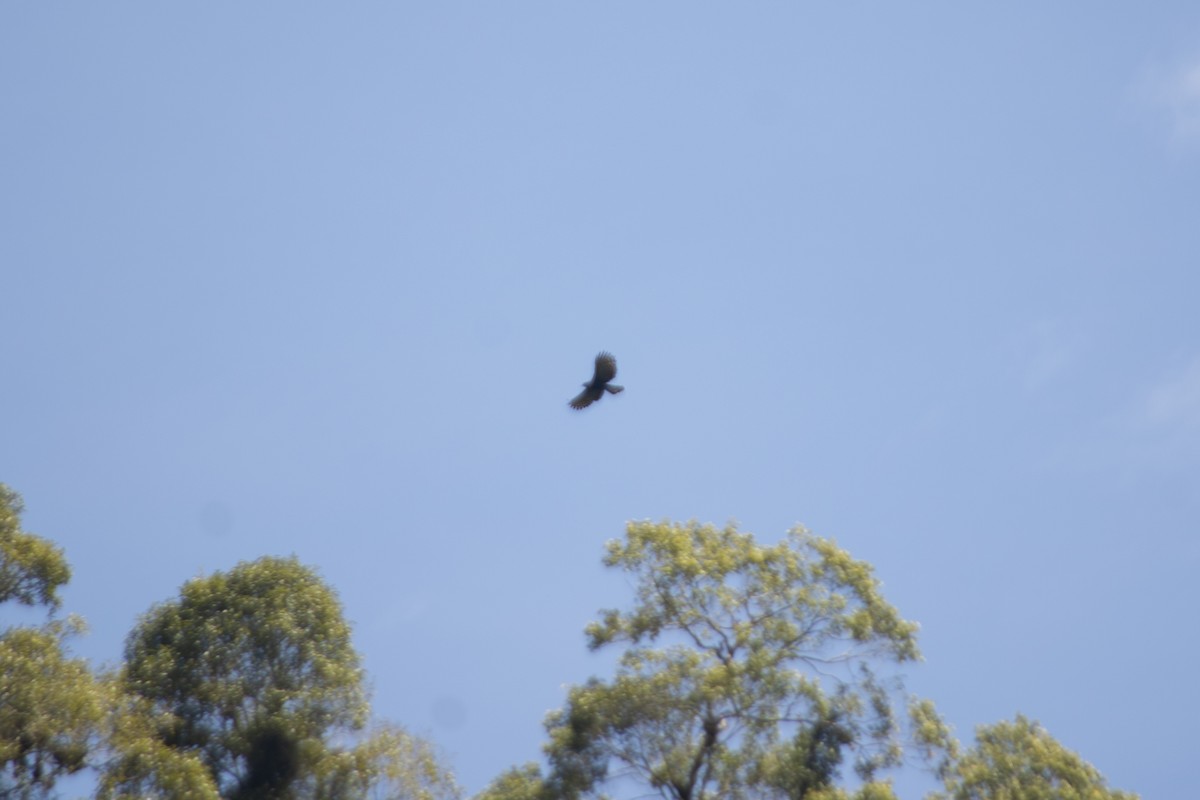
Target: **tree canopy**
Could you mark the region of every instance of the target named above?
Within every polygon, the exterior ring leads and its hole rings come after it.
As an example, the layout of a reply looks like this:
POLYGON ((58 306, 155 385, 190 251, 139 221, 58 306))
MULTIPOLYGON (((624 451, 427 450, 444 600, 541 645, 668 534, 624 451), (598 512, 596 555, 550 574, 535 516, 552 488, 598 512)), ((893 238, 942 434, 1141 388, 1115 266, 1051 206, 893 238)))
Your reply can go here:
MULTIPOLYGON (((629 576, 635 593, 630 608, 606 610, 585 630, 589 649, 620 648, 615 676, 570 687, 563 707, 547 715, 546 767, 532 763, 503 772, 476 800, 577 800, 616 788, 676 800, 897 800, 886 773, 913 752, 940 775, 944 789, 929 800, 1136 800, 1136 795, 1109 788, 1098 771, 1026 717, 977 728, 974 746, 963 752, 930 701, 905 696, 895 667, 920 659, 915 626, 886 601, 869 564, 799 527, 771 546, 732 526, 638 522, 627 525, 625 539, 608 542, 604 564, 629 576), (838 785, 848 768, 857 779, 853 791, 838 785)), ((70 571, 61 548, 21 528, 22 498, 0 483, 0 602, 46 608, 45 623, 0 628, 0 799, 53 797, 59 779, 91 765, 100 769, 96 798, 187 798, 207 800, 457 800, 463 794, 431 743, 394 725, 368 724, 369 708, 361 664, 337 595, 313 570, 293 558, 265 557, 186 582, 176 598, 150 608, 128 636, 122 668, 94 677, 86 661, 69 657, 65 640, 83 628, 81 619, 56 616, 70 571)))
POLYGON ((184 584, 179 599, 160 604, 146 614, 129 637, 120 681, 122 689, 138 704, 134 719, 150 720, 143 735, 130 734, 127 755, 111 766, 105 781, 109 791, 128 793, 146 785, 161 786, 193 776, 188 758, 202 762, 219 796, 236 800, 361 797, 369 787, 387 796, 419 796, 408 792, 429 791, 428 797, 454 797, 458 789, 422 741, 389 727, 352 745, 345 744, 366 724, 368 706, 359 657, 351 645, 350 630, 334 592, 310 569, 293 558, 264 557, 184 584))
MULTIPOLYGON (((68 658, 63 640, 83 627, 81 620, 53 620, 39 626, 9 626, 0 635, 0 796, 32 797, 49 795, 60 777, 83 769, 103 712, 98 689, 84 660, 68 658)), ((0 483, 0 601, 32 606, 43 605, 52 613, 59 605, 58 589, 68 581, 71 573, 60 547, 21 529, 22 499, 8 487, 0 483)))
MULTIPOLYGON (((895 705, 899 679, 879 679, 876 667, 919 659, 915 627, 883 599, 870 567, 832 543, 797 527, 777 545, 764 546, 732 526, 638 522, 628 525, 625 540, 609 542, 604 564, 631 575, 636 599, 630 611, 608 610, 586 630, 590 649, 624 644, 614 680, 594 679, 570 690, 565 707, 547 717, 549 771, 543 789, 549 796, 569 798, 593 795, 608 780, 635 780, 670 800, 713 798, 801 798, 831 786, 846 756, 852 754, 854 770, 869 786, 881 770, 899 764, 902 753, 900 715, 895 705)), ((918 728, 931 743, 944 732, 927 705, 916 705, 932 728, 918 728)), ((529 774, 518 771, 505 776, 505 791, 529 791, 529 774)))
POLYGON ((1013 721, 981 726, 976 730, 976 745, 959 758, 951 761, 944 771, 945 793, 934 796, 936 800, 1136 800, 1137 795, 1108 788, 1103 776, 1090 764, 1062 745, 1037 723, 1019 715, 1013 721))
POLYGON ((21 529, 20 519, 24 509, 20 496, 4 484, 0 484, 0 603, 11 601, 30 606, 43 605, 54 611, 59 605, 58 589, 70 580, 70 570, 62 550, 49 541, 21 529))

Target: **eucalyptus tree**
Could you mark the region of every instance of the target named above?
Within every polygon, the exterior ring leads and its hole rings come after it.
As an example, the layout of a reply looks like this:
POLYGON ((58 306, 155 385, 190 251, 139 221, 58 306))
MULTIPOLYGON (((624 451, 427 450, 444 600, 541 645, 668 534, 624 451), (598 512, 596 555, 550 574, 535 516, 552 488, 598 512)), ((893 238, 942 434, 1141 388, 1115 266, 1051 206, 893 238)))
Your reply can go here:
POLYGON ((957 758, 949 759, 943 771, 945 793, 934 795, 932 800, 1137 800, 1137 795, 1109 788, 1097 769, 1057 741, 1038 723, 1019 715, 1013 720, 976 728, 976 745, 957 758))
POLYGON ((166 787, 195 779, 194 763, 203 764, 211 790, 230 800, 334 799, 367 796, 368 791, 386 797, 456 797, 458 789, 427 744, 395 727, 364 733, 369 711, 361 664, 336 595, 313 571, 293 558, 265 557, 185 583, 178 599, 153 607, 129 636, 119 683, 131 707, 121 749, 125 756, 111 763, 103 783, 108 795, 178 796, 166 787))
POLYGON ((20 495, 4 484, 0 482, 0 603, 13 602, 27 606, 43 606, 52 611, 57 610, 61 602, 57 591, 70 580, 71 572, 62 549, 45 539, 22 529, 20 518, 25 509, 20 495))
MULTIPOLYGON (((48 619, 44 625, 7 625, 0 636, 0 797, 30 798, 51 795, 58 778, 84 769, 94 744, 102 714, 100 692, 85 661, 67 656, 64 639, 83 628, 81 619, 48 619)), ((70 569, 61 548, 21 528, 23 505, 19 494, 0 483, 0 602, 45 608, 51 616, 60 607, 59 589, 69 581, 70 569)))
POLYGON ((766 547, 733 526, 637 522, 627 526, 625 539, 608 542, 604 564, 629 574, 636 598, 630 610, 607 610, 586 629, 590 649, 622 646, 615 677, 570 688, 565 706, 547 716, 549 772, 543 779, 532 766, 506 772, 483 796, 494 798, 575 798, 599 795, 604 788, 631 781, 672 800, 841 797, 834 784, 847 757, 863 784, 860 797, 890 797, 880 772, 902 762, 906 715, 912 722, 913 741, 935 748, 949 742, 946 729, 928 702, 914 702, 905 714, 900 678, 879 677, 879 667, 917 661, 916 625, 903 619, 883 598, 871 567, 830 542, 797 527, 780 543, 766 547))

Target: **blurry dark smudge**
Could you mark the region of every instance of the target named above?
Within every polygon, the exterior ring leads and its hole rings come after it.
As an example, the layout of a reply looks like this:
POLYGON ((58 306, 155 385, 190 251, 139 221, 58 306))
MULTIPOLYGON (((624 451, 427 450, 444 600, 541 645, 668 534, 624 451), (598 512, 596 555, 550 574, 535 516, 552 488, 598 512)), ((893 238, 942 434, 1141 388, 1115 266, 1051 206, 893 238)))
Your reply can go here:
POLYGON ((214 537, 221 537, 227 535, 233 528, 233 514, 227 505, 218 501, 208 501, 200 509, 198 513, 198 521, 204 534, 214 537))

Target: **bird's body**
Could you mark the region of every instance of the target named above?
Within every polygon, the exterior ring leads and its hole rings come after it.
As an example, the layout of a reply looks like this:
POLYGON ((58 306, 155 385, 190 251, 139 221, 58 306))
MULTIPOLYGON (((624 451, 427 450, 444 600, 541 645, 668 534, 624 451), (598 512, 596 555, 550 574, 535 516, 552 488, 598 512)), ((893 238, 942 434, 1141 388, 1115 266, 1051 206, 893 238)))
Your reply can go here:
POLYGON ((601 398, 605 392, 616 394, 622 391, 624 387, 610 384, 617 374, 616 359, 609 352, 603 351, 596 356, 593 377, 590 381, 583 384, 584 390, 569 402, 570 407, 577 410, 585 408, 601 398))

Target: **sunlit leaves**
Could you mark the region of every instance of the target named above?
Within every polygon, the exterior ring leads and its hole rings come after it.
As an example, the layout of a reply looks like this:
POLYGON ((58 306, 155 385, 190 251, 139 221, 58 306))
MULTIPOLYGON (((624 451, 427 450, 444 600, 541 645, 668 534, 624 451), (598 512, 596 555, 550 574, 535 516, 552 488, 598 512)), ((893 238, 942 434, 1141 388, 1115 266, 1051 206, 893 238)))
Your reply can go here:
MULTIPOLYGON (((27 798, 51 797, 57 779, 93 764, 101 769, 96 797, 210 800, 361 800, 455 800, 462 794, 430 743, 395 726, 380 725, 367 735, 360 732, 369 714, 361 666, 337 597, 312 570, 292 559, 265 558, 185 583, 178 599, 152 608, 129 636, 122 672, 95 681, 85 662, 64 655, 63 639, 83 626, 75 617, 0 632, 0 797, 27 798)), ((20 529, 21 498, 0 483, 0 600, 56 608, 70 572, 60 548, 20 529)))
POLYGON ((198 754, 168 746, 156 734, 158 720, 149 701, 122 693, 119 685, 112 681, 106 686, 111 704, 108 722, 107 743, 109 758, 102 773, 96 796, 101 800, 114 800, 118 798, 194 798, 198 800, 217 800, 219 796, 216 783, 208 768, 198 754))
POLYGON ((844 643, 847 632, 855 642, 889 650, 899 660, 917 659, 916 625, 901 619, 895 609, 883 601, 869 563, 857 561, 835 544, 797 528, 776 546, 764 546, 732 526, 721 528, 693 523, 681 525, 640 522, 628 525, 626 541, 609 541, 604 564, 631 573, 637 584, 637 605, 631 613, 604 612, 601 623, 593 623, 587 630, 592 648, 623 639, 636 644, 644 638, 654 639, 665 629, 683 632, 699 647, 720 651, 784 645, 783 659, 801 651, 818 658, 829 643, 844 643))
POLYGON ((1136 800, 1136 795, 1108 788, 1102 775, 1090 764, 1052 738, 1039 724, 1019 715, 1014 721, 979 727, 976 732, 976 745, 959 758, 951 761, 944 771, 946 793, 936 797, 942 800, 1136 800))
POLYGON ((70 570, 61 549, 47 540, 21 530, 20 518, 23 508, 20 496, 4 484, 0 484, 0 602, 15 601, 24 605, 45 605, 53 609, 60 603, 56 590, 70 580, 70 570))
POLYGON ((548 790, 542 777, 541 770, 537 764, 531 763, 509 769, 498 777, 481 793, 475 796, 475 800, 549 800, 548 790))
POLYGON ((223 794, 251 796, 259 787, 292 785, 314 771, 325 750, 322 739, 333 730, 359 728, 365 721, 367 708, 359 660, 350 643, 350 631, 335 595, 312 571, 294 559, 264 558, 184 584, 178 600, 158 605, 143 618, 128 640, 122 681, 125 691, 146 701, 156 721, 155 737, 164 745, 201 757, 223 794))
POLYGON ((117 755, 106 772, 103 786, 108 795, 145 794, 155 797, 207 797, 210 790, 232 800, 267 798, 311 798, 315 800, 357 800, 366 796, 386 800, 453 800, 461 792, 429 743, 395 726, 380 726, 368 734, 361 733, 368 711, 360 661, 350 642, 350 630, 334 592, 311 570, 294 559, 264 558, 185 583, 178 599, 152 608, 129 637, 120 684, 129 707, 112 735, 117 755))
MULTIPOLYGON (((82 621, 72 617, 35 627, 9 627, 0 634, 0 795, 28 798, 48 795, 59 778, 84 768, 103 712, 98 691, 86 662, 65 655, 65 637, 82 629, 82 621)), ((43 539, 20 529, 20 516, 23 509, 19 495, 0 483, 0 602, 13 601, 25 605, 45 605, 52 612, 59 604, 57 589, 67 582, 71 573, 60 548, 43 539)))
POLYGON ((83 768, 96 727, 103 713, 99 697, 86 663, 81 660, 67 658, 63 653, 61 626, 51 625, 44 628, 12 628, 0 635, 0 745, 0 766, 8 778, 0 777, 0 788, 6 783, 31 790, 50 790, 58 778, 83 768))
MULTIPOLYGON (((565 708, 548 716, 550 774, 544 783, 554 797, 589 795, 604 779, 635 777, 664 797, 691 800, 703 798, 798 797, 829 789, 846 752, 854 752, 854 770, 879 792, 884 785, 869 782, 879 770, 900 763, 899 724, 891 702, 899 681, 878 681, 872 663, 917 660, 916 627, 883 600, 871 568, 831 543, 796 528, 779 544, 764 546, 732 526, 631 522, 624 540, 608 542, 604 564, 628 573, 634 583, 635 601, 630 610, 607 610, 586 629, 591 649, 625 643, 614 680, 594 680, 571 690, 565 708)), ((927 723, 937 718, 929 706, 927 723)), ((531 790, 532 782, 513 784, 531 790)))
POLYGON ((461 796, 461 791, 452 775, 442 763, 434 747, 427 741, 395 726, 381 726, 353 747, 329 749, 319 761, 310 790, 305 794, 316 800, 351 800, 371 796, 380 800, 455 800, 461 796))

